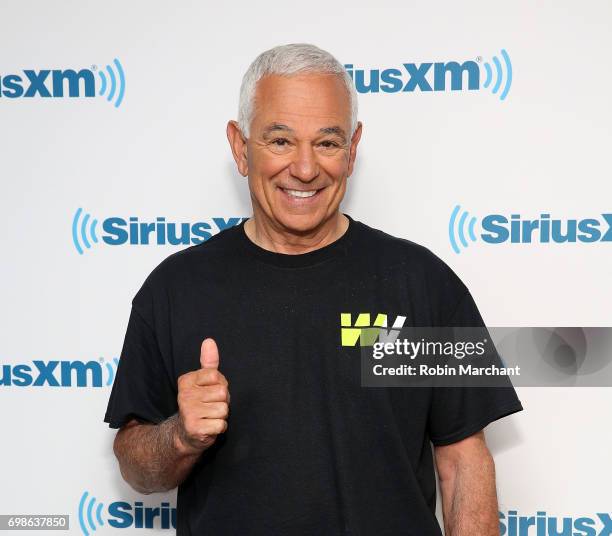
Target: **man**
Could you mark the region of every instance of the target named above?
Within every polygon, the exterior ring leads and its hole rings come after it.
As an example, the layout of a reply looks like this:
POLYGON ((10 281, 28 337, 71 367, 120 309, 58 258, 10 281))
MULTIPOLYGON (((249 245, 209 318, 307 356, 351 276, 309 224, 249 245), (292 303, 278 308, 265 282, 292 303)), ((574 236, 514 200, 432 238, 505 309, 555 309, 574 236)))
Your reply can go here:
POLYGON ((118 432, 113 446, 125 481, 143 494, 177 488, 177 533, 181 535, 441 535, 435 515, 434 455, 441 488, 446 535, 499 535, 493 461, 481 430, 490 422, 523 409, 512 388, 364 388, 360 382, 360 347, 341 345, 340 316, 368 311, 406 316, 407 326, 479 326, 484 325, 468 290, 447 265, 423 247, 371 228, 339 210, 355 160, 363 125, 357 121, 357 97, 351 81, 341 64, 326 52, 309 44, 279 46, 260 55, 245 74, 240 93, 239 122, 229 121, 226 132, 240 174, 247 177, 254 214, 248 221, 168 257, 150 274, 134 298, 121 358, 105 419, 118 432))

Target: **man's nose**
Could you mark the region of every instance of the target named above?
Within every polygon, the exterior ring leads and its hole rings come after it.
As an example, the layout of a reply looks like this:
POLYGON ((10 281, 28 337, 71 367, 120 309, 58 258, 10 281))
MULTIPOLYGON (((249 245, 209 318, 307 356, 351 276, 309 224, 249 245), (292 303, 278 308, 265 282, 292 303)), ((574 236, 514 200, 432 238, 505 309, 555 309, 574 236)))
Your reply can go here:
POLYGON ((300 180, 305 182, 309 182, 315 179, 319 174, 319 165, 317 160, 317 156, 312 146, 308 143, 302 143, 297 145, 289 170, 291 174, 300 180))

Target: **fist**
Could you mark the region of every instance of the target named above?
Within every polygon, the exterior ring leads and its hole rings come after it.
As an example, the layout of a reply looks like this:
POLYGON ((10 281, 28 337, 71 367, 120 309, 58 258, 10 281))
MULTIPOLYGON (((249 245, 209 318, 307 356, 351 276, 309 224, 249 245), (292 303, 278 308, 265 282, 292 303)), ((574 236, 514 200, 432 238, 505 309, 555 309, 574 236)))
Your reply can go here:
POLYGON ((219 355, 217 345, 211 337, 202 341, 200 357, 200 369, 183 374, 178 379, 178 413, 177 446, 180 451, 191 454, 199 454, 211 446, 215 441, 218 435, 226 431, 230 398, 227 380, 219 370, 219 355))

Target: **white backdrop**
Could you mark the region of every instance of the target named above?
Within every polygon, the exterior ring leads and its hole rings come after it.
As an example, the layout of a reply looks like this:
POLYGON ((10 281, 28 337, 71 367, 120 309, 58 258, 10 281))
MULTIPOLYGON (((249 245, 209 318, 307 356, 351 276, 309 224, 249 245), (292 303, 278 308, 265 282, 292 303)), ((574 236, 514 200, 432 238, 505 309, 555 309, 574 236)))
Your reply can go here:
MULTIPOLYGON (((290 3, 118 2, 36 1, 0 2, 0 220, 2 227, 0 426, 2 442, 1 514, 70 514, 71 534, 136 532, 135 512, 143 507, 175 506, 175 493, 141 496, 122 481, 112 450, 113 432, 102 422, 133 296, 148 273, 165 257, 186 245, 107 244, 109 218, 137 218, 139 222, 206 223, 216 232, 214 218, 238 218, 251 215, 247 186, 235 169, 225 134, 226 123, 237 116, 238 89, 244 72, 257 53, 281 43, 310 42, 332 52, 342 62, 367 71, 397 68, 407 82, 403 64, 473 62, 478 71, 478 89, 460 89, 439 91, 373 92, 359 94, 363 135, 343 211, 372 226, 426 245, 450 264, 470 288, 487 323, 493 326, 610 326, 612 255, 610 241, 485 243, 480 225, 486 215, 541 219, 541 213, 562 221, 596 219, 603 236, 607 227, 603 215, 612 212, 610 147, 612 143, 609 54, 612 49, 612 4, 608 1, 575 2, 559 1, 496 3, 484 1, 420 3, 412 2, 290 3), (28 73, 39 81, 43 70, 87 69, 97 96, 86 98, 84 81, 71 97, 66 83, 63 97, 53 86, 53 72, 33 97, 27 97, 28 73), (454 253, 449 236, 449 219, 456 204, 477 218, 475 238, 454 253), (79 386, 60 372, 80 361, 96 373, 79 386), (35 385, 39 368, 52 369, 58 385, 35 385), (485 87, 487 62, 492 68, 492 81, 485 87), (512 67, 512 81, 502 51, 506 51, 512 67)), ((487 437, 496 461, 501 514, 504 518, 536 516, 553 528, 516 527, 504 519, 500 529, 509 536, 557 534, 551 531, 558 522, 559 534, 610 534, 603 519, 612 512, 610 446, 610 388, 518 388, 525 411, 488 426, 487 437)), ((152 530, 168 534, 157 519, 152 530)), ((426 77, 434 87, 434 66, 426 77)))

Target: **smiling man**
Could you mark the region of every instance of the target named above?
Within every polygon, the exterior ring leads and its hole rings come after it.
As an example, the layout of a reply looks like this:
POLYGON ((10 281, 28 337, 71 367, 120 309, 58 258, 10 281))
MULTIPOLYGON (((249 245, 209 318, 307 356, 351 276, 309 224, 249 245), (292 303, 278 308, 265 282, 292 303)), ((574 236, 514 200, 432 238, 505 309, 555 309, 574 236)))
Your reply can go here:
POLYGON ((154 269, 135 296, 116 377, 104 421, 119 429, 113 446, 125 481, 142 494, 178 488, 176 528, 179 535, 441 535, 435 515, 437 466, 447 536, 499 535, 494 465, 482 431, 488 423, 523 409, 513 388, 361 388, 360 346, 340 334, 343 326, 378 313, 405 318, 405 326, 483 326, 483 321, 469 292, 452 270, 426 248, 375 229, 339 211, 355 161, 363 125, 357 121, 357 96, 348 73, 332 55, 312 45, 294 44, 273 48, 258 56, 245 74, 240 93, 239 120, 228 122, 227 135, 238 170, 248 181, 254 214, 248 221, 171 256, 154 269))

